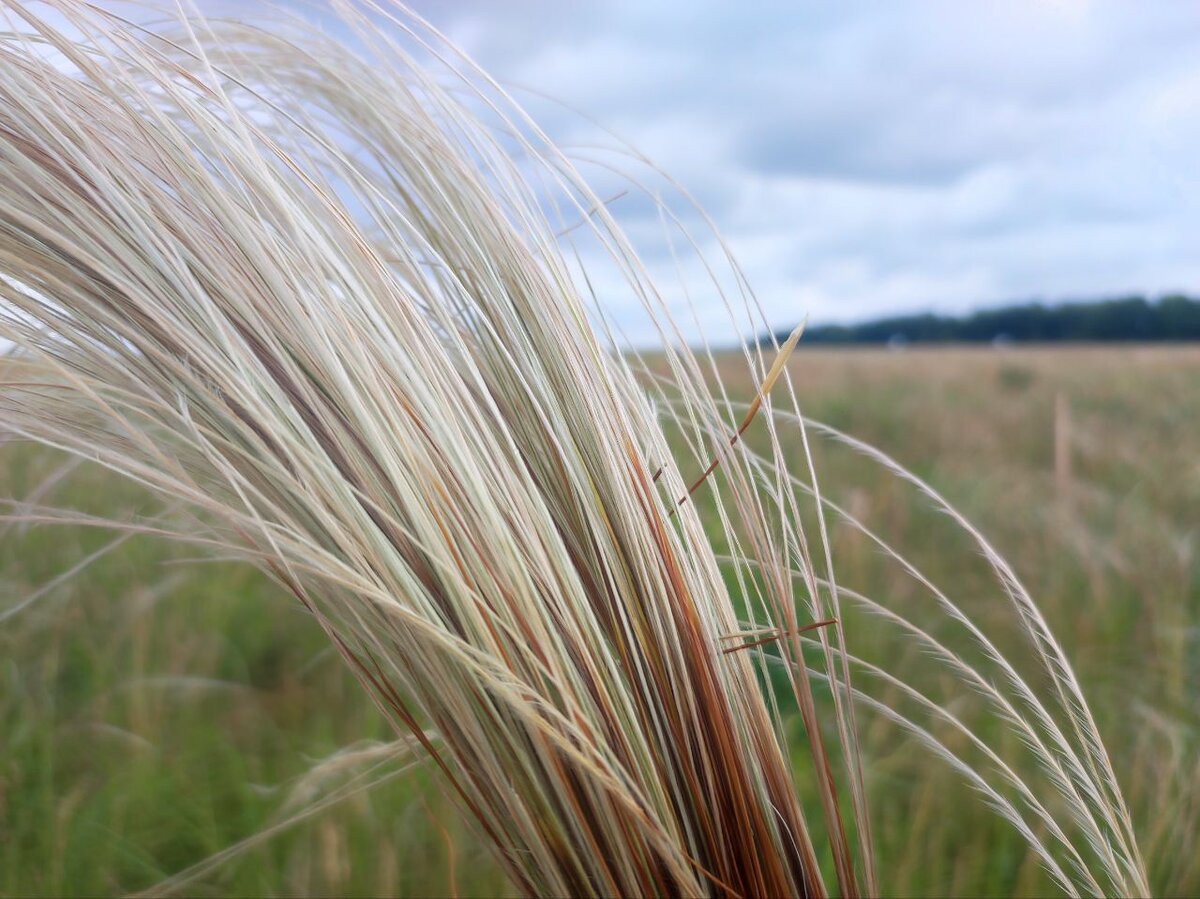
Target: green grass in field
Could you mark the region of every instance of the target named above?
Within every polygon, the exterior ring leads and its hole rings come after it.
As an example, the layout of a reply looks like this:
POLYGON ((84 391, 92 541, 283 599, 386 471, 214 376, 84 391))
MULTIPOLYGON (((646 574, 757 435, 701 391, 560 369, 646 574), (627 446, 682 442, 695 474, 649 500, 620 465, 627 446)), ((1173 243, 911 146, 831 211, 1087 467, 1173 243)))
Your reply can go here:
MULTIPOLYGON (((806 413, 876 444, 931 482, 973 519, 1009 559, 1041 604, 1082 678, 1133 811, 1156 891, 1176 895, 1200 894, 1200 707, 1200 557, 1200 350, 1076 350, 801 351, 790 366, 806 413)), ((194 561, 194 551, 138 536, 0 623, 0 895, 110 894, 145 888, 277 821, 292 788, 317 760, 361 739, 388 740, 386 726, 309 620, 275 587, 244 565, 194 561)), ((188 888, 187 894, 491 895, 510 892, 487 854, 422 768, 325 811, 250 850, 188 888)), ((891 726, 861 714, 882 887, 894 895, 1038 895, 1048 883, 1010 828, 991 815, 956 776, 891 726)), ((825 493, 876 529, 986 621, 1002 612, 1000 597, 976 551, 912 492, 847 450, 821 446, 818 469, 825 493)), ((74 526, 7 527, 0 535, 0 613, 113 539, 111 532, 74 526)), ((862 536, 835 525, 834 553, 841 582, 916 614, 923 597, 862 536)), ((153 498, 86 465, 67 475, 43 501, 124 519, 157 511, 153 498)), ((11 444, 0 451, 0 496, 25 497, 64 463, 60 455, 11 444)), ((849 645, 865 654, 889 652, 864 618, 847 615, 849 645)), ((925 662, 915 653, 891 659, 902 672, 925 662)), ((804 750, 797 721, 796 759, 803 766, 804 750)), ((1004 648, 1018 655, 1022 646, 1001 636, 1004 648)))

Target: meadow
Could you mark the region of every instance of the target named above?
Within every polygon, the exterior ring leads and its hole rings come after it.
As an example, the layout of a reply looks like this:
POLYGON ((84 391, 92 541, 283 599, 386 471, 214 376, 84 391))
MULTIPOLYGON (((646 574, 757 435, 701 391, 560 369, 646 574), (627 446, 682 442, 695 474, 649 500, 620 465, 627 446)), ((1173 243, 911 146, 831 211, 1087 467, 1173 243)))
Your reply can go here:
MULTIPOLYGON (((199 557, 195 549, 139 535, 112 546, 115 534, 92 526, 4 524, 0 542, 0 895, 92 895, 144 890, 323 799, 349 794, 179 885, 186 895, 510 895, 514 890, 424 766, 405 771, 377 749, 395 736, 308 615, 285 593, 247 565, 199 557)), ((1189 347, 1008 348, 1000 349, 800 349, 788 365, 804 413, 876 445, 932 484, 993 540, 1038 601, 1081 679, 1128 802, 1156 894, 1200 894, 1200 833, 1200 515, 1200 349, 1189 347)), ((1013 829, 993 815, 956 774, 894 725, 864 712, 859 720, 882 888, 888 895, 1044 895, 1050 883, 1013 829)), ((996 593, 977 554, 929 503, 856 452, 820 442, 814 449, 823 493, 898 547, 937 582, 976 600, 984 621, 996 593)), ((94 466, 70 464, 51 451, 10 441, 0 449, 0 495, 126 520, 159 512, 156 499, 94 466)), ((889 605, 916 602, 912 585, 852 528, 832 527, 833 555, 840 581, 889 605)), ((852 615, 845 620, 849 650, 873 648, 872 622, 852 615)), ((731 364, 726 384, 748 401, 756 388, 731 364)), ((893 665, 899 672, 924 663, 915 650, 893 665)), ((961 693, 949 702, 968 716, 975 697, 961 693)))

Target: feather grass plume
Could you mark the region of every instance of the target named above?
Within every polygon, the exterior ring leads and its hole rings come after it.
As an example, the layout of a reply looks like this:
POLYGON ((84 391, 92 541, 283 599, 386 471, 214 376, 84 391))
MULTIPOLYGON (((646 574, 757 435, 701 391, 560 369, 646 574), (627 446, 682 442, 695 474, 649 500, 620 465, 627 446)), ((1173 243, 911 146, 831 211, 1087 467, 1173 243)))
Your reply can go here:
MULTIPOLYGON (((521 892, 543 895, 849 896, 878 893, 856 708, 892 716, 959 769, 1019 829, 1065 893, 1145 892, 1145 875, 1112 769, 1065 657, 1015 575, 975 532, 1053 686, 1043 698, 977 628, 971 633, 1004 676, 1003 687, 922 625, 836 585, 825 515, 846 515, 821 496, 785 358, 795 338, 773 358, 748 350, 745 362, 761 390, 741 417, 705 368, 712 355, 687 349, 647 271, 575 168, 497 87, 416 18, 386 6, 338 7, 350 37, 337 41, 295 21, 269 29, 186 14, 149 29, 97 8, 66 2, 3 5, 11 25, 0 46, 0 334, 16 345, 0 386, 0 413, 9 432, 86 457, 158 491, 189 510, 187 519, 129 525, 237 554, 267 571, 309 610, 384 713, 431 760, 521 892), (1057 791, 1050 804, 942 704, 901 683, 923 711, 967 730, 987 757, 983 771, 960 759, 924 725, 850 680, 892 677, 845 646, 843 602, 864 606, 932 653, 1015 731, 1057 791), (651 362, 620 349, 615 326, 590 296, 570 243, 586 233, 657 327, 665 347, 651 362), (805 478, 790 471, 779 429, 800 430, 805 478), (737 438, 760 419, 769 453, 760 457, 737 438), (782 704, 794 705, 804 726, 799 748, 791 746, 782 704), (787 388, 791 412, 774 409, 768 393, 777 380, 787 388), (712 503, 687 502, 711 484, 712 503)), ((733 320, 754 320, 753 296, 722 296, 733 320)), ((929 583, 936 613, 975 626, 929 583)), ((10 515, 29 521, 54 517, 26 506, 10 515)))

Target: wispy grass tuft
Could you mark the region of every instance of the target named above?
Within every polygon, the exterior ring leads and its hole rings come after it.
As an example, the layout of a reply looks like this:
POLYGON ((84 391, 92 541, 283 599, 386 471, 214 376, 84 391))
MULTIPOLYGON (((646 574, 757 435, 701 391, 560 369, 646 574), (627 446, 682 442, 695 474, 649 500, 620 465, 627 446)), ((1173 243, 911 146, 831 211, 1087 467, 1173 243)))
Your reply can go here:
MULTIPOLYGON (((931 591, 927 615, 961 624, 983 657, 942 644, 930 624, 838 587, 825 518, 854 519, 819 494, 807 432, 847 441, 945 505, 939 496, 880 454, 801 416, 785 355, 746 350, 747 373, 760 390, 751 407, 738 411, 717 383, 712 353, 688 349, 660 291, 585 179, 501 90, 418 19, 385 6, 339 7, 345 37, 336 40, 296 20, 265 28, 190 15, 148 27, 66 0, 36 7, 4 3, 10 26, 0 43, 0 335, 17 345, 0 384, 0 419, 9 432, 95 461, 168 497, 186 511, 168 521, 130 524, 247 559, 272 575, 310 612, 413 752, 426 756, 522 892, 543 895, 875 895, 867 770, 858 745, 857 712, 883 712, 962 772, 1018 830, 1066 894, 1147 893, 1145 874, 1115 775, 1065 655, 1014 573, 962 516, 955 517, 992 566, 1043 677, 1024 676, 954 602, 896 553, 896 565, 931 591), (1054 792, 1046 796, 938 700, 854 654, 847 606, 861 607, 926 651, 1005 723, 1054 792), (586 261, 600 254, 664 342, 651 359, 627 351, 586 261), (917 712, 870 691, 877 683, 967 735, 984 760, 974 765, 946 745, 917 712), (780 432, 799 432, 804 458, 787 458, 780 432), (790 745, 792 707, 803 724, 800 747, 790 745), (758 429, 762 454, 738 437, 758 429)), ((751 293, 720 292, 735 335, 763 325, 751 293)), ((54 517, 27 504, 6 516, 23 523, 54 517)))

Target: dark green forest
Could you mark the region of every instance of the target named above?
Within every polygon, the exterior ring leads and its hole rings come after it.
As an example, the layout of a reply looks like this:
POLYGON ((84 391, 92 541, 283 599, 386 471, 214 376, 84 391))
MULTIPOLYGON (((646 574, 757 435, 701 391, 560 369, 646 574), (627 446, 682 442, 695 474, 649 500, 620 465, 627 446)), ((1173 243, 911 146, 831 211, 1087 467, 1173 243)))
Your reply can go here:
MULTIPOLYGON (((1152 300, 1139 296, 1051 305, 1033 302, 977 311, 963 316, 923 314, 885 318, 850 325, 812 324, 805 332, 801 345, 823 344, 1045 342, 1162 342, 1200 340, 1200 301, 1177 293, 1152 300)), ((775 335, 782 341, 791 329, 784 329, 775 335)))

